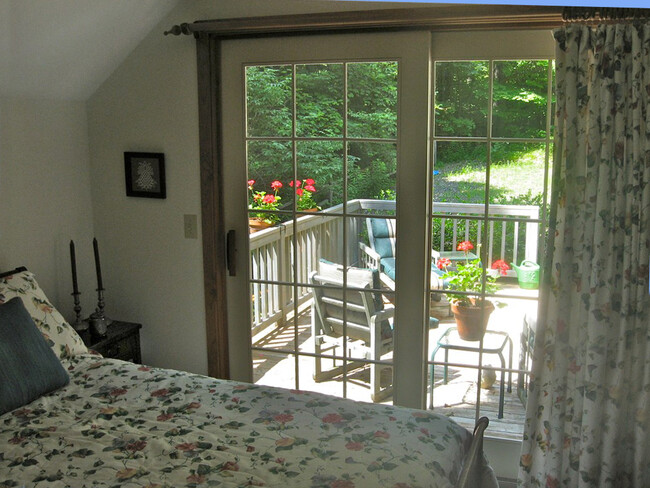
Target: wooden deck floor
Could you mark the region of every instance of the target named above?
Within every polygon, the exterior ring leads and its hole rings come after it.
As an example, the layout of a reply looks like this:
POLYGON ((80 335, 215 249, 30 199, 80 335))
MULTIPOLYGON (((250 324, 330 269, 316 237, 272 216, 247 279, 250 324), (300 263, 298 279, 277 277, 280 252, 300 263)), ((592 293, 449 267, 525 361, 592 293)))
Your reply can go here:
MULTIPOLYGON (((447 385, 443 381, 443 365, 435 365, 434 410, 451 417, 463 426, 472 429, 475 421, 477 395, 480 395, 481 407, 479 416, 487 416, 490 420, 488 436, 521 440, 525 413, 524 407, 517 393, 517 374, 513 373, 512 392, 504 392, 504 418, 498 419, 500 375, 497 371, 497 382, 489 389, 478 388, 478 369, 449 366, 447 385)), ((369 379, 369 368, 361 368, 349 371, 345 382, 341 376, 329 381, 315 382, 312 377, 314 359, 308 356, 292 355, 253 351, 254 382, 258 384, 300 389, 347 397, 354 400, 370 402, 369 379)), ((298 318, 296 327, 271 328, 254 338, 254 346, 277 349, 292 349, 296 337, 299 351, 313 352, 310 328, 310 308, 307 304, 298 318)), ((503 308, 497 308, 490 319, 488 330, 501 330, 507 332, 513 342, 513 368, 517 369, 519 360, 519 342, 524 312, 536 308, 536 302, 528 300, 503 300, 508 304, 503 308)), ((450 327, 455 325, 453 317, 441 319, 440 327, 429 331, 429 352, 434 349, 438 339, 450 327)), ((448 362, 478 366, 478 353, 451 351, 448 362)), ((484 355, 483 365, 501 366, 497 355, 484 355)), ((508 287, 503 292, 530 296, 530 292, 508 287)), ((391 381, 391 370, 386 369, 381 383, 388 385, 391 381)), ((440 350, 436 357, 436 362, 444 361, 444 354, 440 350)), ((382 403, 392 404, 392 396, 382 403)), ((427 406, 429 403, 429 387, 427 386, 427 406)), ((507 349, 504 353, 507 362, 507 349)))

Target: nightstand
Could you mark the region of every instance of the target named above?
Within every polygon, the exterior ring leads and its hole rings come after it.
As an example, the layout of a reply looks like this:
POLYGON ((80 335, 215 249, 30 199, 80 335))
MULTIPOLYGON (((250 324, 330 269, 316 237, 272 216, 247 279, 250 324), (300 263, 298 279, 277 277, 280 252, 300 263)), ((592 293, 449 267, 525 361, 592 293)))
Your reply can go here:
POLYGON ((139 331, 142 324, 117 321, 113 321, 107 328, 107 333, 105 337, 99 338, 88 335, 84 335, 83 339, 87 347, 100 353, 104 357, 129 361, 140 364, 141 357, 139 331))

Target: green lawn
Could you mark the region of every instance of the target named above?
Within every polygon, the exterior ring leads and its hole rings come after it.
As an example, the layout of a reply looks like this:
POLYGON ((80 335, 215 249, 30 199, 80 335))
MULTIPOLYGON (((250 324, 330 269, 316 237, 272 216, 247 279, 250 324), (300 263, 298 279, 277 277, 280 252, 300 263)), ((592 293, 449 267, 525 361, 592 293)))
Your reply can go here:
MULTIPOLYGON (((491 165, 490 170, 491 203, 526 204, 540 205, 544 187, 544 149, 536 149, 517 154, 515 158, 508 160, 497 160, 491 165)), ((486 163, 474 161, 442 163, 434 167, 440 172, 434 176, 434 202, 484 203, 485 197, 486 163)))

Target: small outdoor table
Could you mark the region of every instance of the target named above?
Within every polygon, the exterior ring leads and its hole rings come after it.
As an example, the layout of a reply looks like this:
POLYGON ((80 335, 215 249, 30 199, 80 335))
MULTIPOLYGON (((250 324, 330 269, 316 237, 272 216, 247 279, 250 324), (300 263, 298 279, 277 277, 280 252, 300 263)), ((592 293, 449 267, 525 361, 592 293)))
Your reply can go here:
POLYGON ((477 255, 471 252, 457 251, 439 251, 434 254, 438 254, 434 258, 435 264, 441 258, 445 258, 451 260, 451 266, 455 266, 458 262, 464 263, 467 259, 467 261, 472 262, 479 258, 477 255))
MULTIPOLYGON (((512 366, 513 344, 512 340, 506 332, 500 331, 488 331, 485 332, 483 340, 483 354, 497 354, 501 361, 501 375, 499 405, 498 418, 503 418, 504 398, 505 368, 505 359, 503 355, 504 349, 507 343, 509 347, 508 361, 509 375, 507 391, 512 392, 512 366)), ((448 358, 450 350, 454 350, 479 353, 481 341, 466 341, 460 338, 456 327, 451 327, 438 339, 437 344, 431 355, 431 362, 434 362, 435 357, 439 349, 443 348, 445 353, 444 368, 444 374, 443 379, 445 385, 448 381, 448 358)), ((433 409, 433 398, 434 382, 433 365, 430 366, 430 408, 433 409)))

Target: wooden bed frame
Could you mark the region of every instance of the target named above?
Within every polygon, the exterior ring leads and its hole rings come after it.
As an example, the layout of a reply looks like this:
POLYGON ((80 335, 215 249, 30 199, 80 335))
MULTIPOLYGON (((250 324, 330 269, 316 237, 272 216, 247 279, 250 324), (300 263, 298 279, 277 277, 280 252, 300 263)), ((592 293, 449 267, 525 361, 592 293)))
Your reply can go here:
POLYGON ((486 417, 482 417, 476 422, 474 430, 471 444, 464 461, 460 476, 456 484, 456 488, 481 488, 482 473, 483 441, 484 432, 489 424, 489 419, 486 417))
POLYGON ((4 278, 4 277, 12 275, 17 273, 22 272, 27 270, 26 267, 22 266, 13 270, 5 272, 1 272, 0 274, 0 278, 4 278))

